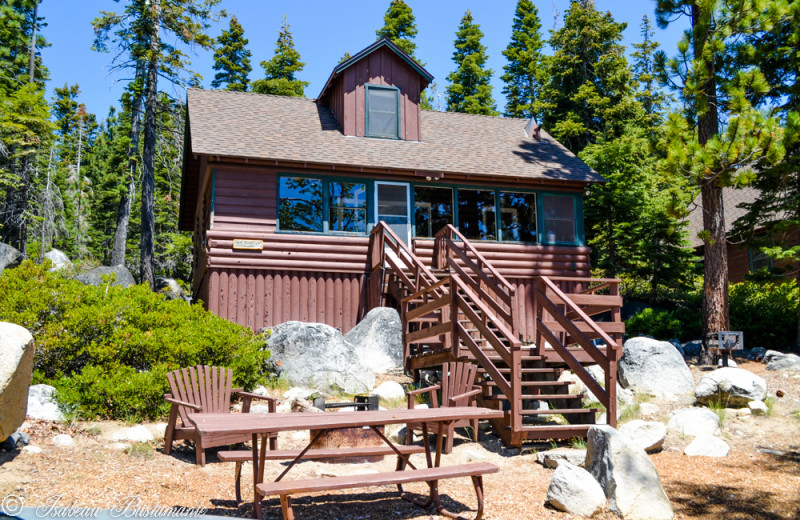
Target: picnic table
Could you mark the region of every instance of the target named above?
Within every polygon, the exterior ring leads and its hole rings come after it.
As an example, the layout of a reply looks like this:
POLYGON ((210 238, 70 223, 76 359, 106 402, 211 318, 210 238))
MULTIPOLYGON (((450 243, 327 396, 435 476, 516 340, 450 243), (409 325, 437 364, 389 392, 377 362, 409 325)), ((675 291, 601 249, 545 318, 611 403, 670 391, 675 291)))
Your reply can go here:
MULTIPOLYGON (((254 518, 261 518, 261 499, 265 496, 279 495, 284 520, 294 519, 291 502, 292 494, 383 485, 396 485, 401 497, 423 507, 435 505, 440 513, 451 518, 463 518, 444 509, 438 494, 438 480, 468 476, 472 478, 478 502, 476 520, 480 520, 483 513, 483 474, 496 472, 498 468, 490 463, 477 463, 441 466, 443 435, 449 423, 460 420, 502 418, 503 411, 474 407, 447 407, 434 409, 405 409, 325 413, 216 414, 212 413, 189 414, 188 419, 197 429, 200 436, 216 437, 237 434, 248 434, 252 436, 253 450, 242 454, 253 462, 254 518), (396 454, 398 459, 395 471, 361 475, 282 481, 298 461, 319 458, 349 457, 355 454, 396 454), (263 483, 265 463, 270 453, 277 453, 267 449, 267 440, 270 433, 315 429, 316 434, 304 449, 289 454, 293 460, 274 482, 263 483), (386 446, 367 448, 346 448, 335 450, 315 450, 311 447, 319 437, 332 430, 358 427, 371 428, 384 442, 386 446), (381 431, 382 426, 407 423, 422 424, 424 448, 394 445, 381 431), (401 485, 412 482, 427 482, 430 490, 428 500, 420 501, 404 493, 401 485), (418 469, 409 460, 411 453, 425 452, 427 467, 418 469), (434 452, 427 440, 429 426, 436 428, 438 433, 434 452)), ((237 460, 227 456, 224 460, 237 460)))

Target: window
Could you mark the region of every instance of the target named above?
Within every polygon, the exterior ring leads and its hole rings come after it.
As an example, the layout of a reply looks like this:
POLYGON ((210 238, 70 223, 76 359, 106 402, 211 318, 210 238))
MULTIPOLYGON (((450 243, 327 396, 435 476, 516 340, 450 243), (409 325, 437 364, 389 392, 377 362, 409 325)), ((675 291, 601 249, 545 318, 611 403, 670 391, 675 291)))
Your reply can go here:
POLYGON ((551 195, 542 195, 544 219, 543 241, 546 243, 576 243, 576 221, 575 200, 573 196, 551 195))
POLYGON ((322 189, 323 183, 321 179, 297 177, 281 177, 279 184, 279 229, 283 231, 316 232, 323 232, 323 216, 322 189))
POLYGON ((537 242, 536 225, 536 193, 499 192, 501 240, 505 241, 526 242, 537 242))
POLYGON ((329 231, 357 233, 367 233, 367 195, 366 184, 362 183, 329 181, 329 231))
POLYGON ((467 239, 496 240, 496 215, 495 192, 491 190, 465 189, 458 189, 458 229, 467 239))
POLYGON ((370 137, 392 138, 396 139, 400 137, 399 98, 399 90, 395 87, 376 86, 366 84, 366 135, 370 137))
POLYGON ((764 269, 769 270, 773 268, 773 259, 758 249, 749 248, 750 272, 755 272, 764 269))
POLYGON ((415 236, 433 238, 443 227, 453 222, 453 189, 423 186, 415 186, 414 193, 415 236))

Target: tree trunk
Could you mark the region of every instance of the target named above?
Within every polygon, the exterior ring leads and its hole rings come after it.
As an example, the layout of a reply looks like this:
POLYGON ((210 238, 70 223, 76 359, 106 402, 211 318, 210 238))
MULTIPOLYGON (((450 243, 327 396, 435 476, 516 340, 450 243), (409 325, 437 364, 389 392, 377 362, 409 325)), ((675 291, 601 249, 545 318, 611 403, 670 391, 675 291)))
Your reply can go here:
POLYGON ((26 153, 19 161, 13 161, 12 164, 19 164, 19 180, 17 185, 8 191, 0 229, 0 240, 18 249, 23 255, 27 255, 27 218, 25 214, 29 206, 30 174, 31 165, 35 158, 35 152, 26 153))
POLYGON ((155 290, 154 255, 154 182, 155 151, 157 127, 157 84, 158 58, 160 42, 159 36, 160 16, 160 0, 153 0, 152 7, 153 24, 150 42, 150 53, 147 64, 145 115, 144 132, 142 192, 141 209, 141 242, 140 246, 141 258, 141 282, 150 284, 151 289, 155 290))
POLYGON ((29 83, 33 83, 35 75, 35 65, 36 43, 37 28, 38 6, 39 2, 37 0, 34 6, 33 21, 32 33, 30 46, 29 51, 29 83))

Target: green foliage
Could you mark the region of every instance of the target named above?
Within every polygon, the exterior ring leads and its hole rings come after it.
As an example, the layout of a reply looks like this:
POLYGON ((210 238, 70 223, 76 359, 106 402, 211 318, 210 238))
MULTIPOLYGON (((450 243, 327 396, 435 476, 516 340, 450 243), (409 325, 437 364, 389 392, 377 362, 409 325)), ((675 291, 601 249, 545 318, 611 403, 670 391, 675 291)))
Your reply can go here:
POLYGON ((406 4, 404 0, 392 0, 384 16, 384 26, 375 32, 378 38, 388 38, 404 52, 413 58, 416 45, 413 40, 418 32, 414 16, 411 7, 406 4))
POLYGON ((217 45, 214 55, 214 62, 213 69, 217 71, 211 83, 212 88, 219 88, 225 85, 225 90, 242 92, 247 90, 249 82, 248 76, 252 69, 250 63, 251 52, 246 47, 249 40, 243 37, 244 31, 241 25, 235 16, 230 19, 229 29, 222 32, 216 41, 217 45))
POLYGON ((0 303, 0 321, 12 322, 25 327, 33 334, 37 347, 34 363, 36 383, 49 383, 57 388, 61 400, 68 406, 74 406, 86 417, 120 418, 131 417, 153 419, 164 415, 168 409, 162 395, 168 391, 166 372, 200 363, 234 368, 237 385, 249 388, 268 377, 266 361, 269 353, 259 350, 262 343, 249 330, 213 315, 200 307, 175 300, 169 302, 142 285, 124 289, 110 285, 97 287, 85 286, 77 281, 64 279, 48 271, 47 266, 25 261, 18 269, 4 271, 0 277, 0 292, 5 296, 0 303))
POLYGON ((489 82, 494 71, 484 68, 487 60, 486 48, 481 42, 483 35, 479 25, 474 22, 471 12, 467 10, 461 20, 454 44, 456 49, 452 58, 456 66, 456 70, 448 75, 447 80, 452 83, 446 88, 447 98, 447 111, 489 115, 497 115, 496 104, 492 97, 492 87, 489 82))
POLYGON ((36 6, 42 0, 6 0, 0 4, 0 98, 15 91, 30 80, 29 72, 30 46, 35 27, 37 32, 35 45, 36 51, 34 62, 34 76, 33 81, 38 89, 43 89, 45 81, 49 78, 49 73, 42 63, 40 49, 50 46, 41 34, 41 29, 46 26, 42 17, 36 16, 36 6))
POLYGON ((700 337, 701 331, 700 315, 697 310, 693 312, 683 308, 671 310, 659 310, 647 307, 626 321, 626 333, 629 337, 642 336, 650 336, 662 340, 678 339, 683 342, 692 340, 700 337))
POLYGON ((547 73, 544 68, 545 58, 542 52, 543 43, 540 34, 541 24, 536 7, 530 0, 519 0, 516 7, 511 40, 503 53, 509 63, 503 67, 504 73, 501 77, 504 83, 503 93, 506 97, 505 116, 523 118, 535 117, 540 121, 541 111, 539 104, 539 94, 547 73))
POLYGON ((265 78, 254 81, 252 85, 252 91, 257 93, 296 97, 304 97, 304 88, 310 83, 296 79, 296 74, 304 69, 305 63, 300 60, 300 55, 294 46, 293 39, 287 19, 284 18, 276 45, 274 57, 268 61, 262 61, 261 65, 265 70, 265 78))

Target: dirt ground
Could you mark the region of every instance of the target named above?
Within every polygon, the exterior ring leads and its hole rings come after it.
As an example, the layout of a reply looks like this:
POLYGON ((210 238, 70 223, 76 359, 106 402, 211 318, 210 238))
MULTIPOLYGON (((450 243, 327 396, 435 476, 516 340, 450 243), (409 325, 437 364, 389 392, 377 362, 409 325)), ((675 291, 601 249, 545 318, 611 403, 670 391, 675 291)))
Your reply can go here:
MULTIPOLYGON (((218 462, 211 449, 206 467, 195 466, 192 446, 181 447, 168 456, 163 454, 163 424, 147 424, 157 440, 120 450, 111 439, 112 432, 131 425, 111 422, 80 423, 70 428, 53 423, 30 421, 26 430, 31 436, 31 445, 42 448, 41 454, 21 451, 0 454, 0 500, 11 493, 24 500, 25 506, 96 507, 139 512, 144 517, 150 509, 177 506, 207 510, 206 514, 246 517, 252 514, 251 504, 237 505, 234 499, 233 465, 218 462), (76 443, 68 448, 54 445, 51 440, 57 433, 71 433, 76 443)), ((687 457, 681 451, 692 439, 669 433, 663 450, 651 456, 678 518, 727 519, 800 519, 800 373, 766 371, 763 364, 743 361, 739 366, 764 377, 774 402, 770 416, 738 417, 731 409, 722 421, 722 437, 732 448, 727 458, 687 457)), ((490 432, 483 430, 479 444, 460 438, 452 454, 444 457, 444 464, 482 460, 499 465, 500 472, 485 477, 486 510, 484 518, 491 520, 568 519, 573 517, 546 506, 546 492, 553 471, 536 463, 535 452, 552 448, 550 443, 527 444, 522 450, 506 449, 490 432)), ((295 516, 300 519, 429 519, 442 517, 398 499, 393 487, 341 491, 295 498, 295 516)), ((357 465, 305 462, 293 469, 294 478, 334 475, 390 469, 395 463, 387 457, 383 462, 357 465)), ((475 498, 469 478, 440 482, 440 492, 448 509, 470 516, 474 513, 475 498)), ((687 406, 687 401, 652 401, 659 409, 657 416, 639 418, 665 420, 670 410, 687 406)), ((301 447, 308 434, 296 434, 280 438, 280 447, 301 447)), ((276 499, 265 501, 264 519, 280 519, 280 506, 276 499)), ((252 494, 249 465, 245 465, 243 493, 246 500, 252 494)), ((269 463, 266 478, 275 477, 286 465, 269 463)), ((711 368, 692 366, 696 381, 711 368)), ((602 519, 617 518, 608 511, 598 516, 602 519)), ((422 493, 425 484, 406 487, 422 493)), ((421 454, 413 456, 424 465, 421 454)))

